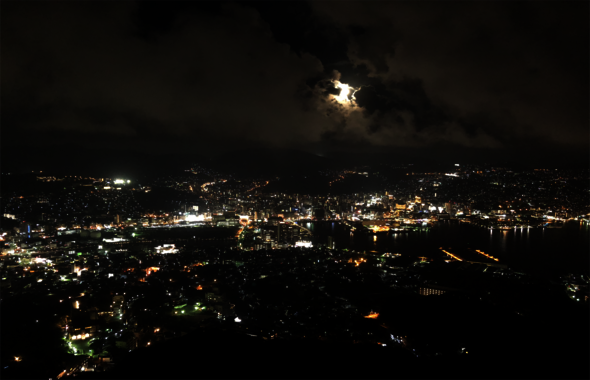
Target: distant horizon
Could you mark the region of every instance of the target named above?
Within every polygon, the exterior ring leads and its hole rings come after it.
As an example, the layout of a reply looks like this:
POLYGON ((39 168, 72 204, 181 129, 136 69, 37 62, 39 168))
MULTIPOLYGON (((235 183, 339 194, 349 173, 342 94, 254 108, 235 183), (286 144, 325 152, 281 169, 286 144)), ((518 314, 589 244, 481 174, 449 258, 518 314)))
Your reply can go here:
POLYGON ((16 160, 12 160, 8 157, 3 157, 2 173, 26 173, 32 171, 42 171, 65 175, 133 176, 154 173, 174 172, 187 169, 196 164, 204 165, 212 169, 246 173, 254 171, 249 166, 262 168, 258 171, 265 171, 263 167, 268 167, 270 172, 305 171, 304 167, 279 169, 281 162, 292 164, 298 162, 310 165, 309 170, 350 169, 356 166, 403 165, 413 164, 422 168, 453 167, 454 164, 519 168, 524 169, 540 169, 545 168, 582 170, 590 168, 590 161, 582 159, 586 154, 579 153, 577 158, 571 154, 551 155, 541 155, 539 159, 519 160, 506 157, 497 157, 493 159, 467 157, 463 159, 457 158, 447 158, 444 154, 434 160, 429 156, 419 156, 409 157, 399 153, 347 154, 340 152, 331 152, 320 154, 304 151, 265 148, 252 151, 245 149, 226 152, 220 151, 210 155, 183 153, 169 154, 153 152, 121 152, 114 150, 87 150, 83 152, 61 151, 47 154, 46 158, 41 158, 22 155, 16 160))

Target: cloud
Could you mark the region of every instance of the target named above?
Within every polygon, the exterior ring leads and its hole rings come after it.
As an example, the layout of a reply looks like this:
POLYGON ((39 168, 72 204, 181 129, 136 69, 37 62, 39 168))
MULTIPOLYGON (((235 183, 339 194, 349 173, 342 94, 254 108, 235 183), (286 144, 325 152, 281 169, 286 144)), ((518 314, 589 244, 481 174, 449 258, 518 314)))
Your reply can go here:
POLYGON ((356 92, 350 103, 337 101, 336 96, 341 90, 334 88, 334 81, 341 78, 340 72, 334 71, 330 79, 319 81, 314 88, 314 94, 312 98, 317 110, 331 120, 330 128, 322 134, 323 140, 335 143, 345 143, 350 141, 363 142, 374 146, 411 147, 417 148, 431 146, 438 144, 450 144, 461 147, 480 148, 499 148, 503 145, 499 140, 480 129, 468 133, 461 124, 448 120, 443 117, 433 117, 428 121, 429 105, 419 104, 425 99, 407 99, 411 95, 416 96, 415 91, 408 94, 402 90, 383 96, 375 93, 373 88, 369 87, 363 88, 356 92))
POLYGON ((134 3, 85 3, 31 3, 10 7, 6 21, 3 80, 3 98, 15 110, 9 119, 20 128, 33 132, 54 131, 59 134, 74 131, 102 137, 136 136, 138 142, 159 143, 152 136, 183 136, 201 146, 211 145, 201 139, 211 139, 214 144, 255 141, 275 145, 306 142, 315 138, 320 115, 304 111, 298 98, 305 89, 305 80, 322 73, 323 67, 318 59, 308 54, 296 55, 284 44, 277 43, 268 28, 255 11, 239 5, 226 6, 220 13, 193 13, 177 18, 168 32, 147 40, 140 38, 132 23, 136 10, 134 3), (115 20, 110 19, 112 14, 119 15, 115 20))
MULTIPOLYGON (((476 5, 435 3, 426 6, 402 3, 312 2, 314 23, 327 33, 347 36, 347 57, 357 68, 366 70, 371 84, 362 87, 351 107, 333 101, 333 80, 347 81, 338 71, 326 70, 319 57, 306 52, 303 44, 296 54, 287 42, 278 43, 268 22, 254 9, 238 3, 196 11, 178 12, 165 27, 142 30, 140 6, 134 2, 12 2, 4 5, 2 92, 4 141, 25 137, 31 146, 79 144, 168 152, 181 149, 210 151, 263 146, 305 148, 319 144, 329 147, 432 147, 443 144, 455 147, 496 149, 533 138, 576 146, 587 143, 587 114, 587 82, 587 60, 576 61, 571 49, 578 49, 587 38, 578 36, 576 22, 552 18, 547 5, 518 6, 490 3, 476 5)), ((325 46, 329 57, 340 56, 325 46)))
MULTIPOLYGON (((394 100, 400 96, 410 96, 423 91, 423 98, 454 124, 453 132, 463 128, 465 132, 435 133, 433 119, 419 125, 441 137, 455 136, 460 144, 490 143, 490 137, 479 138, 487 134, 506 143, 536 139, 580 147, 588 143, 588 36, 587 3, 567 3, 558 5, 551 3, 465 3, 350 2, 342 4, 316 2, 312 5, 317 16, 349 34, 348 57, 353 64, 368 71, 368 76, 384 84, 394 100), (418 88, 404 90, 402 84, 412 82, 419 83, 418 88)), ((415 109, 416 116, 426 113, 415 109)))

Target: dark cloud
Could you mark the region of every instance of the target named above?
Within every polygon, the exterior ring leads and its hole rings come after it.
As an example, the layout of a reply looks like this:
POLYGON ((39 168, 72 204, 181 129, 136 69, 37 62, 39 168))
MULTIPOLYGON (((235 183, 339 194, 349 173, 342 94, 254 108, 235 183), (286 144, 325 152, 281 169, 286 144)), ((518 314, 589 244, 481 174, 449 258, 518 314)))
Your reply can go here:
POLYGON ((297 55, 290 51, 289 46, 275 41, 268 27, 254 10, 237 5, 229 5, 216 13, 192 13, 177 17, 165 32, 143 40, 132 22, 137 11, 134 3, 35 3, 34 7, 10 4, 7 30, 4 34, 3 101, 10 106, 8 118, 13 126, 34 134, 52 129, 55 133, 81 132, 98 137, 135 137, 137 141, 159 143, 150 137, 162 135, 191 138, 197 142, 201 136, 214 140, 195 145, 202 146, 234 141, 255 141, 262 144, 304 143, 314 139, 314 128, 321 127, 322 120, 317 112, 305 112, 296 95, 305 88, 306 79, 322 73, 323 67, 318 59, 308 54, 297 55), (17 109, 20 115, 36 115, 23 118, 17 117, 17 109))
MULTIPOLYGON (((427 130, 446 113, 466 135, 472 135, 479 124, 481 138, 474 138, 472 143, 498 141, 509 145, 511 140, 539 139, 579 148, 588 145, 588 2, 553 3, 509 2, 435 3, 381 2, 334 4, 319 2, 313 4, 316 12, 344 31, 354 28, 362 31, 349 34, 348 57, 355 65, 365 67, 371 77, 376 78, 399 95, 392 98, 403 102, 416 119, 416 130, 427 130), (487 123, 479 123, 483 116, 487 123)), ((384 106, 385 100, 381 100, 380 108, 392 108, 384 106)))
POLYGON ((262 146, 328 151, 344 150, 352 153, 383 149, 479 149, 484 150, 513 149, 526 142, 572 149, 588 149, 588 3, 420 3, 392 2, 231 3, 169 2, 6 2, 3 7, 2 125, 3 151, 7 141, 20 141, 32 148, 78 146, 160 152, 185 151, 219 151, 262 146), (333 99, 339 92, 333 85, 338 79, 357 89, 355 101, 345 105, 333 99))

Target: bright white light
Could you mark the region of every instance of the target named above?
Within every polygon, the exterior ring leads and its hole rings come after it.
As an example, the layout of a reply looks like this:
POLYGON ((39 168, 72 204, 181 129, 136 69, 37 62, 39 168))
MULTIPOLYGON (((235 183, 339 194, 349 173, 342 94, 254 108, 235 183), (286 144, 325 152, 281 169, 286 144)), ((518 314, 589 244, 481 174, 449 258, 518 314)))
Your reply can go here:
POLYGON ((348 96, 350 92, 350 89, 348 85, 346 84, 341 83, 337 83, 336 87, 341 89, 341 90, 340 94, 336 97, 337 100, 341 102, 349 101, 348 96))
POLYGON ((237 317, 233 320, 238 323, 241 322, 241 321, 242 320, 237 317))
POLYGON ((114 184, 124 184, 125 182, 125 180, 121 179, 115 179, 114 182, 114 184))
POLYGON ((205 220, 205 216, 201 214, 202 215, 188 215, 186 216, 186 220, 187 222, 191 222, 204 221, 205 220))
POLYGON ((340 93, 338 96, 334 96, 334 97, 339 103, 344 104, 351 104, 354 99, 355 101, 354 93, 359 90, 354 88, 346 84, 342 83, 338 81, 333 81, 335 87, 340 89, 340 93))

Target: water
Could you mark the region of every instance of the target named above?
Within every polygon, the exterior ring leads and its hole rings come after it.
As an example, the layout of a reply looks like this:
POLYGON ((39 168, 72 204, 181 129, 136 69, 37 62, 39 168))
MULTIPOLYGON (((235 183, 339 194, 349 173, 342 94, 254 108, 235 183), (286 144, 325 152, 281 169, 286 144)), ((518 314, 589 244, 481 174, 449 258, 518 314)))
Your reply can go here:
POLYGON ((328 236, 332 236, 337 249, 399 253, 433 258, 441 256, 441 247, 461 257, 462 253, 473 257, 463 257, 469 260, 477 260, 477 254, 467 252, 480 250, 499 259, 499 264, 505 264, 512 268, 537 272, 571 272, 588 273, 590 264, 590 227, 588 223, 570 222, 566 223, 563 228, 540 228, 501 230, 491 230, 480 227, 454 222, 440 222, 431 227, 409 232, 399 233, 391 232, 374 235, 361 232, 351 232, 345 225, 335 222, 310 222, 303 225, 313 231, 316 243, 327 243, 328 236))

